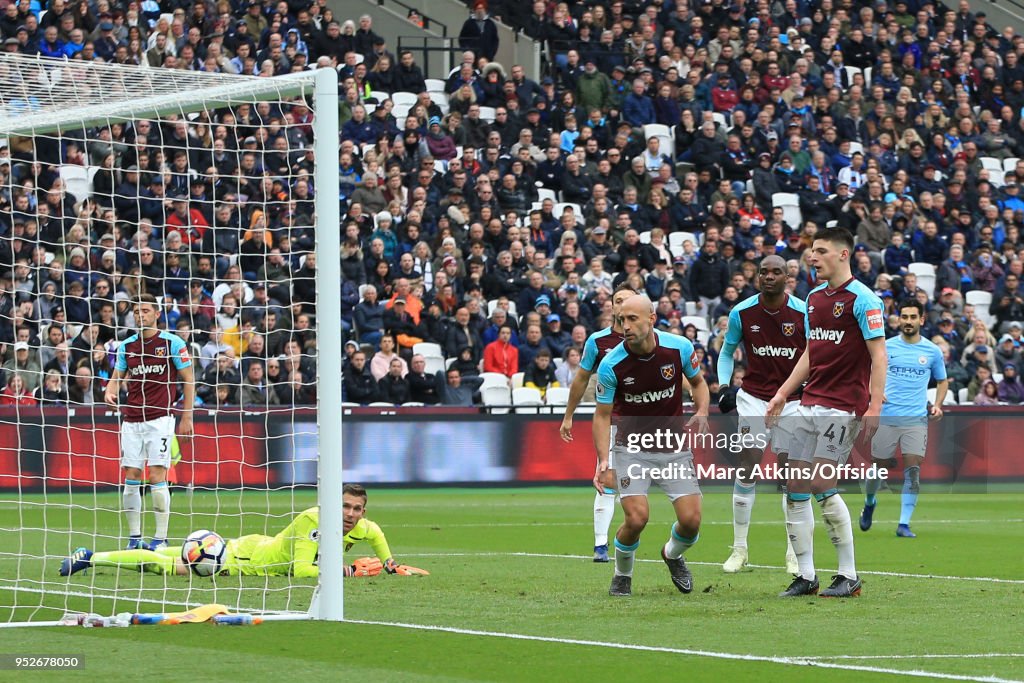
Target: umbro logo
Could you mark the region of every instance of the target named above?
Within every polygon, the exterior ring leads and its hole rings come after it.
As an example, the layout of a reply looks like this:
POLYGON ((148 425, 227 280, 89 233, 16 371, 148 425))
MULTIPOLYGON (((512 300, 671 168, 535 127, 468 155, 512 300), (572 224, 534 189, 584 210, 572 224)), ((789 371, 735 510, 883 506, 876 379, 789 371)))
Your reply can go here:
POLYGON ((760 332, 760 326, 755 324, 750 326, 750 331, 754 333, 756 333, 760 332))
POLYGON ((635 381, 635 377, 625 377, 623 381, 624 386, 625 385, 633 385, 635 381))

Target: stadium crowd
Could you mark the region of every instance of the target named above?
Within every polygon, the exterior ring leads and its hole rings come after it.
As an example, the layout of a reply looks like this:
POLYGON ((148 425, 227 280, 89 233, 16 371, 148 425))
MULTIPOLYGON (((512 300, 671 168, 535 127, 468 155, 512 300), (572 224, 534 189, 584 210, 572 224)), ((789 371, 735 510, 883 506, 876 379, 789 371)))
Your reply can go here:
MULTIPOLYGON (((736 302, 754 293, 757 263, 770 253, 788 260, 791 292, 802 298, 816 282, 803 257, 817 229, 836 222, 856 235, 855 277, 879 292, 889 315, 888 334, 898 334, 896 302, 916 297, 928 306, 925 334, 943 347, 953 395, 977 403, 1021 403, 1024 387, 1018 378, 1024 316, 1024 204, 1017 182, 1024 182, 1024 40, 1011 29, 996 31, 963 0, 954 8, 923 1, 700 0, 696 2, 506 3, 489 7, 494 16, 545 46, 546 67, 539 75, 465 51, 450 72, 423 74, 410 50, 394 53, 367 16, 341 22, 318 2, 120 3, 21 0, 7 4, 0 19, 5 51, 136 65, 141 69, 181 69, 267 76, 310 68, 335 68, 339 75, 344 391, 347 402, 479 405, 482 373, 544 391, 571 383, 586 336, 610 323, 611 289, 627 281, 657 302, 658 327, 694 338, 710 384, 743 380, 713 376, 727 315, 736 302)), ((91 128, 60 138, 11 139, 1 157, 0 342, 5 342, 1 403, 97 402, 116 343, 131 327, 131 295, 144 290, 164 298, 163 324, 185 337, 199 362, 199 397, 210 405, 299 405, 315 402, 315 271, 309 109, 298 101, 91 128), (99 166, 88 202, 68 194, 58 170, 73 164, 99 166)), ((463 46, 492 54, 488 6, 478 1, 461 35, 463 46)))

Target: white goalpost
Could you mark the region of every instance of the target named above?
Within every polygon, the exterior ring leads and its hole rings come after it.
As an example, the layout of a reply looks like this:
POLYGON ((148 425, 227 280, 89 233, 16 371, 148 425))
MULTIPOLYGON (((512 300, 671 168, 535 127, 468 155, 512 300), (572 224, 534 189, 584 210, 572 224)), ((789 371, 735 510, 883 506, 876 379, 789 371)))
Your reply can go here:
MULTIPOLYGON (((211 603, 268 619, 343 619, 343 582, 340 267, 337 74, 331 67, 264 78, 0 54, 0 627, 59 624, 67 614, 169 613, 211 603), (316 578, 294 577, 286 567, 207 577, 177 574, 164 560, 135 565, 116 558, 64 576, 60 564, 80 547, 120 559, 130 534, 119 443, 126 410, 123 392, 118 413, 102 402, 121 345, 139 330, 130 303, 144 293, 156 296, 168 350, 183 347, 195 373, 194 437, 172 446, 177 462, 167 471, 171 494, 166 542, 176 549, 192 531, 210 528, 225 539, 280 534, 307 509, 319 506, 319 526, 307 535, 318 544, 316 578)), ((141 521, 145 540, 154 536, 154 488, 143 473, 141 521)), ((182 391, 175 380, 168 391, 180 416, 182 391)))

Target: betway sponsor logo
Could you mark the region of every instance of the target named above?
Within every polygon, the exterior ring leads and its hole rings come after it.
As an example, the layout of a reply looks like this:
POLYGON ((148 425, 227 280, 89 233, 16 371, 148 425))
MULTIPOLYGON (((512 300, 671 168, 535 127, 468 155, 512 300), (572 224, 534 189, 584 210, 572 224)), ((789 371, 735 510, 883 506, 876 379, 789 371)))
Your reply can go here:
POLYGON ((164 371, 166 365, 155 364, 153 365, 140 365, 129 368, 128 373, 131 376, 136 376, 160 373, 164 371))
POLYGON ((780 357, 790 359, 794 359, 797 349, 789 347, 781 347, 765 345, 766 346, 752 346, 751 350, 754 355, 765 357, 780 357))
POLYGON ((638 394, 632 393, 624 393, 626 403, 654 403, 666 399, 671 398, 675 395, 676 385, 673 385, 661 391, 650 391, 638 394))
POLYGON ((833 342, 837 345, 841 343, 845 335, 845 330, 815 328, 810 331, 809 340, 824 341, 829 341, 833 342))

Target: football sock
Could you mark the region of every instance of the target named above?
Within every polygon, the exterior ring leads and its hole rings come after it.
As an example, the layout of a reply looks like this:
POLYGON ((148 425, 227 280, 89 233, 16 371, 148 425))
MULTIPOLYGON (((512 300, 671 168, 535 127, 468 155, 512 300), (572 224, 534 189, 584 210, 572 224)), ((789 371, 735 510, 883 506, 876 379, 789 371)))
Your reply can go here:
POLYGON ((176 555, 169 555, 146 550, 121 550, 123 551, 99 552, 93 554, 91 561, 92 567, 110 567, 130 569, 157 574, 173 574, 175 569, 176 555))
POLYGON ((899 524, 909 525, 916 505, 919 493, 919 487, 920 467, 916 466, 912 466, 904 469, 904 483, 901 495, 901 511, 899 524))
POLYGON ((837 489, 833 488, 822 494, 815 494, 822 508, 823 517, 830 539, 837 550, 838 564, 838 574, 851 579, 856 579, 854 544, 851 520, 849 510, 837 489))
POLYGON ((671 559, 678 559, 691 547, 699 540, 699 532, 692 537, 686 537, 680 534, 678 530, 678 521, 671 526, 669 538, 664 547, 665 556, 671 559))
POLYGON ((632 576, 633 570, 635 553, 639 545, 639 541, 630 545, 625 545, 616 538, 614 539, 615 553, 615 575, 632 576))
POLYGON ((166 541, 170 508, 170 492, 166 481, 153 484, 151 488, 156 524, 156 529, 154 534, 154 538, 166 541))
POLYGON ((142 507, 141 488, 141 484, 140 480, 125 479, 123 491, 123 506, 128 521, 129 533, 130 537, 141 537, 141 511, 142 507))
POLYGON ((754 482, 746 483, 737 478, 734 484, 734 489, 732 498, 733 514, 734 546, 747 548, 747 539, 752 509, 755 500, 756 488, 754 482))
POLYGON ((872 506, 876 504, 876 494, 879 489, 881 484, 881 480, 875 465, 868 469, 865 481, 865 501, 866 505, 872 506))
POLYGON ((810 493, 788 493, 788 504, 787 527, 794 552, 798 559, 800 575, 804 578, 810 580, 814 579, 815 575, 813 556, 813 534, 815 522, 813 511, 810 502, 810 493))
POLYGON ((608 545, 608 530, 614 516, 615 508, 615 497, 616 493, 613 489, 605 488, 604 493, 596 493, 594 501, 594 546, 608 545))
POLYGON ((784 520, 787 524, 786 533, 786 537, 787 555, 794 552, 788 531, 788 525, 789 511, 787 502, 788 496, 784 491, 781 497, 783 514, 784 520))

